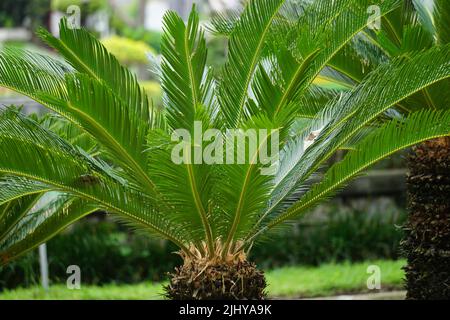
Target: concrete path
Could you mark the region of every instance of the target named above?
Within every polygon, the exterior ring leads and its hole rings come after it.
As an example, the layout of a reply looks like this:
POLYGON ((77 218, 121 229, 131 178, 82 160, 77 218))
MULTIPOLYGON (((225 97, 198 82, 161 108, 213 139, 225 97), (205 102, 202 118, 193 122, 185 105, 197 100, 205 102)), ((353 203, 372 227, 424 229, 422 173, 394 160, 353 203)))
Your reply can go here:
POLYGON ((304 300, 405 300, 406 291, 388 291, 390 292, 370 293, 364 294, 346 295, 342 295, 327 297, 321 297, 309 299, 304 300))

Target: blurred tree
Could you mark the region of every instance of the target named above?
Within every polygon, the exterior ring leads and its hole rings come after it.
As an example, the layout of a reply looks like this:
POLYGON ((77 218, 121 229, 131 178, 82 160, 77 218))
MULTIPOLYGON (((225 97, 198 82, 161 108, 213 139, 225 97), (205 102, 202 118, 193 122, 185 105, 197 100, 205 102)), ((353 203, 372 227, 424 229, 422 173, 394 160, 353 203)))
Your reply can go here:
POLYGON ((0 27, 10 27, 8 28, 27 26, 32 30, 36 29, 36 27, 40 25, 49 26, 50 0, 2 0, 0 3, 0 27))

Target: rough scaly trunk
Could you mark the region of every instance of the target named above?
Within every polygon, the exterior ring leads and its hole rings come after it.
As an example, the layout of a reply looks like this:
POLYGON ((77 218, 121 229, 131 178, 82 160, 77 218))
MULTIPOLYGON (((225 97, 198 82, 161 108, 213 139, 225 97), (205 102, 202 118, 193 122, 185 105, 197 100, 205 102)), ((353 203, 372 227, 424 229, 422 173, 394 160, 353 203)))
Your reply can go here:
POLYGON ((166 297, 175 300, 241 300, 245 299, 252 300, 260 300, 265 298, 266 281, 263 272, 257 269, 255 264, 247 261, 245 254, 242 252, 236 254, 230 255, 223 259, 219 253, 215 257, 209 258, 204 258, 195 247, 190 247, 194 257, 188 256, 181 253, 185 264, 175 269, 175 273, 169 274, 170 280, 169 284, 165 287, 166 297))
POLYGON ((411 153, 408 160, 409 172, 407 179, 408 203, 409 216, 405 228, 405 238, 402 244, 407 260, 407 264, 405 268, 406 276, 407 299, 450 299, 450 138, 446 137, 428 141, 416 146, 411 153))

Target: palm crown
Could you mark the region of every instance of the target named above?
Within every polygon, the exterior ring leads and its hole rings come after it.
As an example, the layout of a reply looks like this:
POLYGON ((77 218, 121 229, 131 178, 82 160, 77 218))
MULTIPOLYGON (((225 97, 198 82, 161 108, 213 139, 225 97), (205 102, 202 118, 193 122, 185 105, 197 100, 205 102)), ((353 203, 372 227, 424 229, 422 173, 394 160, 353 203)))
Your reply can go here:
MULTIPOLYGON (((248 1, 242 12, 215 18, 210 26, 212 31, 229 37, 228 60, 217 80, 206 66, 207 51, 204 30, 199 24, 198 14, 193 10, 186 25, 174 11, 165 14, 161 64, 154 66, 164 92, 164 105, 161 110, 153 106, 135 77, 114 58, 96 39, 83 29, 70 29, 66 21, 61 22, 59 40, 44 30, 39 31, 40 37, 64 57, 64 61, 21 50, 5 49, 0 54, 0 84, 32 98, 54 112, 42 118, 28 117, 12 108, 5 108, 0 115, 0 256, 4 264, 47 240, 75 221, 95 211, 103 210, 134 227, 169 240, 179 246, 184 258, 229 261, 243 256, 255 241, 286 222, 297 218, 318 203, 331 196, 350 180, 377 161, 421 141, 450 134, 450 113, 448 109, 448 95, 435 100, 435 109, 419 104, 425 90, 447 85, 450 74, 450 46, 444 42, 383 56, 369 60, 371 53, 381 51, 380 39, 389 40, 389 36, 368 30, 367 9, 372 1, 360 0, 286 2, 282 0, 248 1), (266 164, 252 162, 241 164, 173 163, 171 155, 174 145, 171 135, 181 127, 194 135, 196 121, 200 121, 202 129, 217 128, 222 134, 214 138, 227 140, 226 129, 278 129, 280 154, 272 175, 261 174, 266 164), (351 89, 343 92, 322 89, 313 82, 319 75, 351 89), (347 150, 343 161, 330 166, 327 161, 337 150, 347 150)), ((403 8, 403 0, 385 0, 379 6, 384 19, 391 22, 403 8)), ((431 23, 432 28, 424 30, 431 39, 437 34, 448 38, 448 30, 437 27, 440 17, 435 16, 431 23)), ((190 142, 188 150, 193 154, 208 143, 202 141, 200 145, 190 142)), ((263 146, 260 140, 258 146, 247 156, 252 160, 263 146)), ((274 140, 270 133, 265 142, 274 140)), ((417 11, 412 10, 411 15, 417 17, 417 11)))

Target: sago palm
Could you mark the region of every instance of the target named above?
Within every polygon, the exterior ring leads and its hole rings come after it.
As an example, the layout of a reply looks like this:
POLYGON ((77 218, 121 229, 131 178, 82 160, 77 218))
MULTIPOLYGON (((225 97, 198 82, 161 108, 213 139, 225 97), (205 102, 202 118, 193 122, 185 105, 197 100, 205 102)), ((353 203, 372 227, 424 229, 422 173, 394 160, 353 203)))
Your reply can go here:
MULTIPOLYGON (((405 239, 402 245, 408 261, 406 268, 406 277, 407 299, 448 299, 450 295, 450 275, 448 267, 450 263, 449 245, 450 237, 450 141, 448 137, 443 137, 424 142, 414 147, 408 158, 409 173, 407 179, 409 220, 405 226, 405 239)), ((334 70, 330 80, 338 83, 345 79, 347 85, 353 86, 360 82, 364 75, 386 61, 401 57, 408 59, 415 53, 435 47, 448 45, 450 41, 450 2, 445 0, 419 1, 404 0, 402 6, 387 15, 380 20, 379 30, 369 30, 360 34, 334 61, 331 66, 334 70)), ((423 89, 397 105, 398 112, 405 113, 422 109, 439 110, 448 110, 450 103, 450 79, 436 83, 423 89)))
MULTIPOLYGON (((263 298, 265 285, 264 275, 245 258, 255 241, 269 236, 285 223, 297 219, 311 208, 334 194, 348 182, 377 161, 416 143, 450 134, 450 114, 448 110, 397 113, 395 109, 402 101, 450 76, 450 46, 435 47, 412 54, 408 59, 393 59, 375 68, 348 92, 326 91, 314 84, 314 80, 331 74, 330 62, 368 25, 366 0, 321 1, 291 3, 281 0, 249 1, 241 12, 230 17, 217 16, 209 28, 228 37, 228 60, 217 80, 205 64, 207 53, 205 35, 194 9, 186 25, 176 13, 165 14, 161 64, 152 66, 160 78, 165 103, 161 110, 154 108, 134 76, 117 62, 94 37, 84 30, 71 30, 65 21, 61 23, 59 40, 42 29, 38 35, 64 57, 65 62, 20 50, 5 49, 0 55, 0 84, 32 98, 55 112, 41 119, 30 118, 11 108, 5 108, 0 117, 0 259, 6 263, 46 241, 70 224, 99 209, 145 233, 168 239, 179 247, 185 263, 175 271, 167 288, 167 296, 180 299, 263 298), (251 129, 266 133, 253 149, 250 139, 244 139, 236 153, 231 153, 234 164, 221 163, 219 155, 228 151, 229 132, 234 129, 243 136, 251 129), (267 154, 270 161, 259 161, 264 149, 275 144, 281 151, 267 154), (329 159, 339 150, 347 152, 342 161, 330 166, 329 159), (208 138, 194 139, 199 130, 218 129, 208 138), (201 157, 206 154, 213 155, 214 162, 201 157), (174 160, 174 150, 183 157, 174 160), (243 149, 246 158, 237 161, 243 149), (181 150, 178 140, 185 137, 181 150)), ((393 11, 402 4, 396 0, 384 0, 380 5, 383 16, 393 11)))

